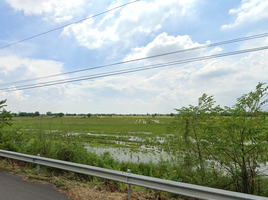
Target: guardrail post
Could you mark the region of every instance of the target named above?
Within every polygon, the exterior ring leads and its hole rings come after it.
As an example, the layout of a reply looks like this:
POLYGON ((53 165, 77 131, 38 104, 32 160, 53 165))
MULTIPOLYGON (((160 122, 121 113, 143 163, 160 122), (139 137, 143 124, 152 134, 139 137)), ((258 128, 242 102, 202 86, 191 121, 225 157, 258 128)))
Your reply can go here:
MULTIPOLYGON (((127 187, 128 189, 128 199, 132 198, 131 197, 131 186, 129 183, 127 187)), ((130 175, 131 170, 129 169, 128 168, 127 173, 129 173, 130 175)), ((127 180, 128 183, 128 177, 126 178, 127 180)))
MULTIPOLYGON (((39 174, 40 169, 40 165, 38 163, 37 168, 37 173, 39 174)), ((40 154, 37 154, 38 157, 40 157, 40 154)))

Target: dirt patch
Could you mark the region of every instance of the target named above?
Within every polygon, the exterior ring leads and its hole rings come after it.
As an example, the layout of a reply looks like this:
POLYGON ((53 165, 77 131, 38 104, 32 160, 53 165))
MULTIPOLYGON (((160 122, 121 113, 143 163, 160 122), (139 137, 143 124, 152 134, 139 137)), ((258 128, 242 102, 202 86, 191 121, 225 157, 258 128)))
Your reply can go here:
MULTIPOLYGON (((94 185, 90 184, 75 182, 68 180, 66 180, 62 177, 45 178, 40 176, 34 176, 36 177, 30 176, 23 176, 25 181, 39 181, 43 183, 44 184, 48 184, 53 185, 54 188, 61 193, 66 193, 68 198, 75 200, 111 200, 128 200, 128 196, 127 191, 118 191, 118 186, 117 186, 112 182, 107 182, 109 183, 104 182, 99 186, 94 185), (48 179, 51 181, 55 182, 59 181, 61 182, 61 186, 59 189, 57 186, 46 181, 45 180, 41 181, 38 179, 48 179)), ((152 200, 156 199, 161 200, 167 200, 172 198, 165 197, 164 195, 154 193, 148 194, 147 194, 140 192, 133 192, 131 196, 132 198, 129 200, 152 200)))

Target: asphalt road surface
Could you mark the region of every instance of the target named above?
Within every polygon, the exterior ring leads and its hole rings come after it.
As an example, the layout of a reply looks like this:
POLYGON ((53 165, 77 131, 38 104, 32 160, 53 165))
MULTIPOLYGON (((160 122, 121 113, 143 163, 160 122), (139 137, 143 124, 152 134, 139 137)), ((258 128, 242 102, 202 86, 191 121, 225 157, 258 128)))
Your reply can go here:
POLYGON ((50 185, 45 185, 40 182, 31 182, 23 181, 21 177, 3 172, 0 172, 0 200, 68 200, 66 194, 61 194, 57 191, 50 185))

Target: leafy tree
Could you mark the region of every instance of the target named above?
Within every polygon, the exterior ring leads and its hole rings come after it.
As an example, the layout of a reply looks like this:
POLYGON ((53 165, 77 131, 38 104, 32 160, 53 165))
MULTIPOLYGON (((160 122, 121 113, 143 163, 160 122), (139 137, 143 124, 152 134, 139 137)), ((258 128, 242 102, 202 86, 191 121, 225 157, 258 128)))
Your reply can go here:
POLYGON ((215 118, 222 109, 218 106, 214 107, 215 101, 213 100, 213 96, 208 96, 207 94, 203 94, 198 100, 198 106, 189 105, 188 107, 182 107, 181 109, 177 109, 179 118, 170 125, 169 130, 178 132, 179 136, 179 150, 184 152, 184 164, 186 168, 191 169, 196 168, 200 171, 203 183, 205 181, 206 173, 205 167, 206 163, 205 161, 208 155, 205 150, 204 141, 204 135, 211 133, 211 126, 213 127, 215 123, 215 118))
POLYGON ((223 109, 219 106, 215 106, 215 102, 212 96, 205 94, 198 99, 198 106, 194 106, 190 105, 177 110, 179 115, 174 122, 169 126, 169 130, 177 133, 179 142, 179 149, 184 155, 184 166, 190 170, 196 169, 201 173, 202 185, 207 181, 206 174, 210 172, 214 173, 216 181, 218 173, 224 172, 233 179, 230 183, 236 191, 255 194, 260 192, 260 183, 262 174, 258 170, 261 163, 265 164, 268 160, 267 154, 268 142, 268 133, 265 126, 266 120, 265 116, 261 109, 264 104, 268 103, 268 99, 264 99, 267 95, 268 87, 264 87, 264 83, 259 83, 256 87, 255 91, 248 93, 237 99, 237 103, 232 108, 226 107, 223 109))
POLYGON ((7 111, 3 108, 7 105, 3 105, 5 104, 7 100, 3 100, 1 101, 0 102, 0 129, 4 128, 2 127, 9 125, 7 126, 11 126, 11 123, 10 122, 12 118, 11 112, 9 111, 7 111))
POLYGON ((61 113, 56 114, 60 117, 60 118, 64 116, 64 113, 61 112, 61 113))
MULTIPOLYGON (((4 109, 6 101, 7 100, 4 100, 0 101, 0 148, 4 147, 3 146, 2 143, 7 140, 3 138, 5 138, 5 132, 1 129, 6 126, 11 126, 11 122, 12 116, 10 112, 9 110, 9 112, 4 109)), ((7 141, 10 144, 13 145, 11 142, 11 141, 8 140, 7 141)))
POLYGON ((34 114, 34 116, 40 116, 40 114, 37 110, 34 114))
POLYGON ((48 116, 52 116, 52 113, 53 112, 49 111, 45 114, 48 116))
POLYGON ((87 116, 89 118, 93 115, 90 113, 88 113, 87 116))
POLYGON ((212 135, 207 136, 205 139, 207 141, 206 148, 211 157, 225 169, 232 178, 237 191, 248 193, 256 194, 257 185, 260 180, 261 173, 257 171, 261 163, 265 163, 268 161, 267 156, 267 151, 268 145, 267 141, 268 137, 268 133, 266 127, 265 128, 266 119, 261 111, 261 107, 268 102, 268 99, 262 99, 267 93, 268 87, 263 87, 265 83, 259 83, 256 87, 255 91, 244 95, 237 99, 237 103, 231 108, 226 107, 225 111, 229 113, 231 117, 223 117, 218 124, 218 130, 212 135))
POLYGON ((18 116, 20 117, 24 117, 29 115, 25 112, 19 112, 18 116))

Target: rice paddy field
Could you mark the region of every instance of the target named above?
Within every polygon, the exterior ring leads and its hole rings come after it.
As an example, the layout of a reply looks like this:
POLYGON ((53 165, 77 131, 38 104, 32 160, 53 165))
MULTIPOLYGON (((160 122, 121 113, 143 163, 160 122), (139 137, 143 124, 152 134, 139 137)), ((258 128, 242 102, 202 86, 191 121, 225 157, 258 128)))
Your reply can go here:
POLYGON ((82 116, 65 116, 61 118, 55 118, 48 116, 41 116, 37 117, 14 117, 12 121, 12 129, 18 129, 32 131, 36 134, 56 139, 61 139, 78 142, 84 144, 88 151, 93 152, 100 155, 108 151, 112 157, 118 161, 135 162, 157 162, 161 159, 170 159, 176 152, 177 146, 176 142, 178 138, 173 134, 167 132, 167 127, 174 119, 174 117, 164 116, 155 116, 157 117, 148 116, 93 116, 89 118, 82 116))
POLYGON ((252 120, 245 125, 257 136, 246 139, 240 144, 240 136, 244 135, 239 133, 240 123, 241 117, 219 116, 209 119, 204 117, 205 122, 189 130, 188 118, 174 130, 172 122, 184 119, 167 116, 94 116, 89 118, 85 116, 65 116, 60 118, 51 116, 27 117, 13 117, 11 126, 6 126, 0 133, 0 141, 1 149, 35 155, 40 154, 41 156, 120 171, 126 171, 130 168, 132 173, 176 181, 241 192, 249 193, 268 197, 268 181, 267 176, 268 172, 267 153, 268 143, 266 133, 268 122, 264 117, 262 123, 254 124, 255 118, 246 118, 252 120), (246 159, 248 167, 243 171, 243 161, 242 157, 246 159), (244 186, 250 181, 250 190, 244 190, 244 186), (246 176, 241 177, 242 172, 247 172, 246 176), (235 161, 232 156, 239 158, 235 161), (261 155, 257 160, 256 155, 261 155), (188 132, 192 135, 187 137, 188 132), (247 154, 243 153, 246 148, 247 154), (243 177, 248 177, 244 181, 243 177))

